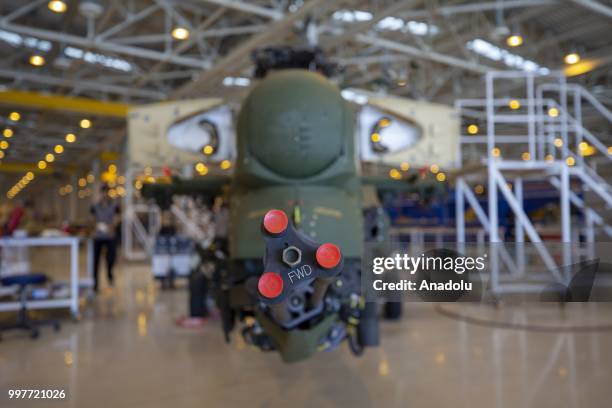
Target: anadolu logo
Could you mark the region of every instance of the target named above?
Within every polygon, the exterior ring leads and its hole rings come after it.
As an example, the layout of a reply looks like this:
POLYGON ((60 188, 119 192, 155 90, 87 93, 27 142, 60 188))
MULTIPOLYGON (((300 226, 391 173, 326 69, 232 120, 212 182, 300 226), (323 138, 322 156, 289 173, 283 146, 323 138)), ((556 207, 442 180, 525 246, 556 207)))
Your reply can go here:
POLYGON ((416 292, 424 301, 433 302, 450 302, 479 300, 483 291, 483 283, 479 273, 485 268, 486 256, 475 258, 466 257, 453 250, 442 248, 426 251, 422 256, 426 261, 415 273, 414 279, 417 288, 416 292))

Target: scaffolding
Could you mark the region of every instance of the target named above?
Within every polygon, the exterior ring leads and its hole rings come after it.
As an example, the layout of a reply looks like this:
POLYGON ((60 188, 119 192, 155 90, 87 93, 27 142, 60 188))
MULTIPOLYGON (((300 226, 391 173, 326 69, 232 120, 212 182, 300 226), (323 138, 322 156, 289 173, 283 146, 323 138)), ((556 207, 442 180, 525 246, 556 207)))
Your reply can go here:
POLYGON ((608 164, 612 157, 607 147, 583 125, 584 101, 607 122, 612 122, 612 113, 584 88, 573 84, 567 84, 565 76, 559 71, 545 76, 523 71, 490 71, 485 74, 486 94, 485 99, 464 99, 456 101, 456 107, 462 118, 484 124, 486 135, 462 135, 457 160, 458 168, 464 169, 457 178, 455 192, 457 241, 460 248, 466 239, 466 227, 464 213, 467 203, 487 234, 492 249, 491 268, 491 289, 495 294, 538 291, 542 286, 519 283, 504 283, 499 274, 503 265, 511 272, 524 272, 525 253, 521 253, 526 237, 531 241, 544 266, 557 279, 564 279, 559 275, 563 265, 570 265, 579 255, 578 230, 573 230, 571 215, 572 205, 584 214, 584 235, 587 245, 595 242, 597 229, 612 238, 612 228, 601 213, 588 205, 572 188, 572 180, 576 180, 599 197, 608 206, 612 201, 612 187, 585 158, 584 151, 588 148, 601 155, 608 164), (561 265, 557 264, 523 207, 523 183, 524 179, 545 179, 559 191, 560 209, 560 240, 563 245, 561 265), (500 193, 508 204, 515 221, 516 263, 509 257, 501 238, 498 207, 500 193), (486 177, 488 203, 486 211, 480 204, 470 186, 470 181, 482 176, 486 177), (469 163, 466 158, 481 154, 476 165, 469 163), (498 97, 501 93, 520 97, 498 97))

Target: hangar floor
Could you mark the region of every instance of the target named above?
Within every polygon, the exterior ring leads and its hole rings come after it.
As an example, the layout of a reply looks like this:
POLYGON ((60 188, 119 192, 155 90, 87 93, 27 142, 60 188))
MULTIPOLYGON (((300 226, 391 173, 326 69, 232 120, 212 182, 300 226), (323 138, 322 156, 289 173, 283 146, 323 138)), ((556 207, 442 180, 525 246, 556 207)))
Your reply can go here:
MULTIPOLYGON (((384 322, 382 326, 383 347, 369 351, 361 358, 352 357, 346 346, 332 353, 320 353, 310 360, 296 365, 284 365, 275 354, 258 352, 245 345, 237 335, 229 346, 223 342, 218 321, 212 320, 201 330, 178 329, 173 320, 185 313, 187 300, 185 290, 161 292, 149 280, 146 266, 118 267, 119 282, 115 289, 102 291, 79 324, 65 323, 60 334, 45 330, 38 341, 6 334, 0 345, 0 388, 6 397, 7 388, 65 388, 69 401, 46 402, 45 406, 78 407, 206 407, 210 406, 247 407, 305 406, 320 407, 346 406, 355 407, 383 406, 388 407, 605 407, 612 398, 612 331, 595 331, 584 333, 511 330, 477 325, 442 316, 432 304, 410 304, 402 322, 384 322)), ((604 305, 580 305, 580 315, 595 319, 612 319, 612 307, 604 305)), ((557 306, 533 306, 544 320, 556 320, 562 314, 571 316, 571 309, 561 311, 557 306)), ((37 401, 20 400, 13 405, 21 407, 40 406, 37 401)), ((511 315, 525 317, 531 311, 514 308, 511 315)), ((477 306, 487 314, 492 314, 490 306, 477 306)))

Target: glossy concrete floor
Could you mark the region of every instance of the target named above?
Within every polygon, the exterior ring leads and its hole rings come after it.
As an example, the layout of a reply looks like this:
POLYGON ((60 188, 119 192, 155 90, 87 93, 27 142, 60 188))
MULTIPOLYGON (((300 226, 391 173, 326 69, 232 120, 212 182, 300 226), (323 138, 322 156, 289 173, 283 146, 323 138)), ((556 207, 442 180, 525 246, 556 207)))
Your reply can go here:
MULTIPOLYGON (((171 407, 334 407, 338 406, 357 407, 607 407, 612 406, 612 331, 593 331, 584 333, 511 330, 468 323, 442 314, 432 304, 409 304, 403 321, 382 323, 382 347, 370 350, 361 358, 353 357, 345 346, 333 352, 319 354, 300 364, 284 365, 275 353, 261 353, 245 345, 237 335, 228 346, 222 339, 218 321, 210 320, 204 329, 192 330, 178 328, 173 321, 186 313, 187 301, 185 290, 161 292, 149 279, 146 266, 123 266, 118 269, 119 281, 115 290, 105 290, 88 306, 80 323, 65 322, 60 334, 46 330, 36 342, 22 335, 6 335, 0 345, 0 407, 125 407, 144 408, 171 407), (8 388, 64 388, 69 396, 67 401, 9 401, 6 397, 8 388)), ((492 308, 488 306, 452 306, 454 311, 501 321, 568 324, 590 322, 596 325, 612 320, 612 306, 598 304, 560 309, 554 305, 492 308)))

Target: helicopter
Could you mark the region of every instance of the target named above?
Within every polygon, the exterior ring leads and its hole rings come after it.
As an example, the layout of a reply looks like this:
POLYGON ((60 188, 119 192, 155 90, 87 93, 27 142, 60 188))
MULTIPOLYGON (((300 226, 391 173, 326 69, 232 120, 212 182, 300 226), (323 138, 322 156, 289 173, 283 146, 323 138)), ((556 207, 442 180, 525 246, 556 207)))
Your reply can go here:
MULTIPOLYGON (((364 241, 384 239, 388 224, 383 211, 370 211, 370 217, 364 217, 364 209, 377 206, 363 196, 366 189, 371 194, 393 191, 423 191, 424 185, 432 195, 440 189, 439 184, 414 179, 397 179, 363 175, 358 155, 359 142, 356 138, 357 111, 354 105, 344 98, 338 86, 327 77, 330 68, 318 52, 283 48, 264 50, 255 56, 258 83, 250 89, 240 108, 236 122, 236 153, 233 175, 228 177, 210 175, 203 178, 183 178, 174 176, 167 182, 144 184, 142 195, 151 198, 162 208, 168 208, 176 195, 207 196, 225 195, 229 205, 228 259, 219 260, 211 280, 216 304, 220 311, 226 341, 238 324, 242 325, 241 333, 246 342, 266 351, 277 350, 285 362, 296 362, 307 358, 317 351, 334 349, 346 340, 354 354, 359 355, 367 348, 379 344, 378 304, 365 301, 361 286, 361 260, 364 241)), ((394 115, 384 113, 369 131, 377 136, 394 124, 394 115)), ((389 149, 379 136, 368 139, 372 152, 382 154, 389 149)), ((194 114, 177 121, 176 125, 197 121, 211 133, 211 124, 194 114)), ((388 316, 398 318, 401 314, 401 304, 395 302, 385 307, 388 316)), ((205 145, 218 149, 219 139, 213 131, 205 145)))

